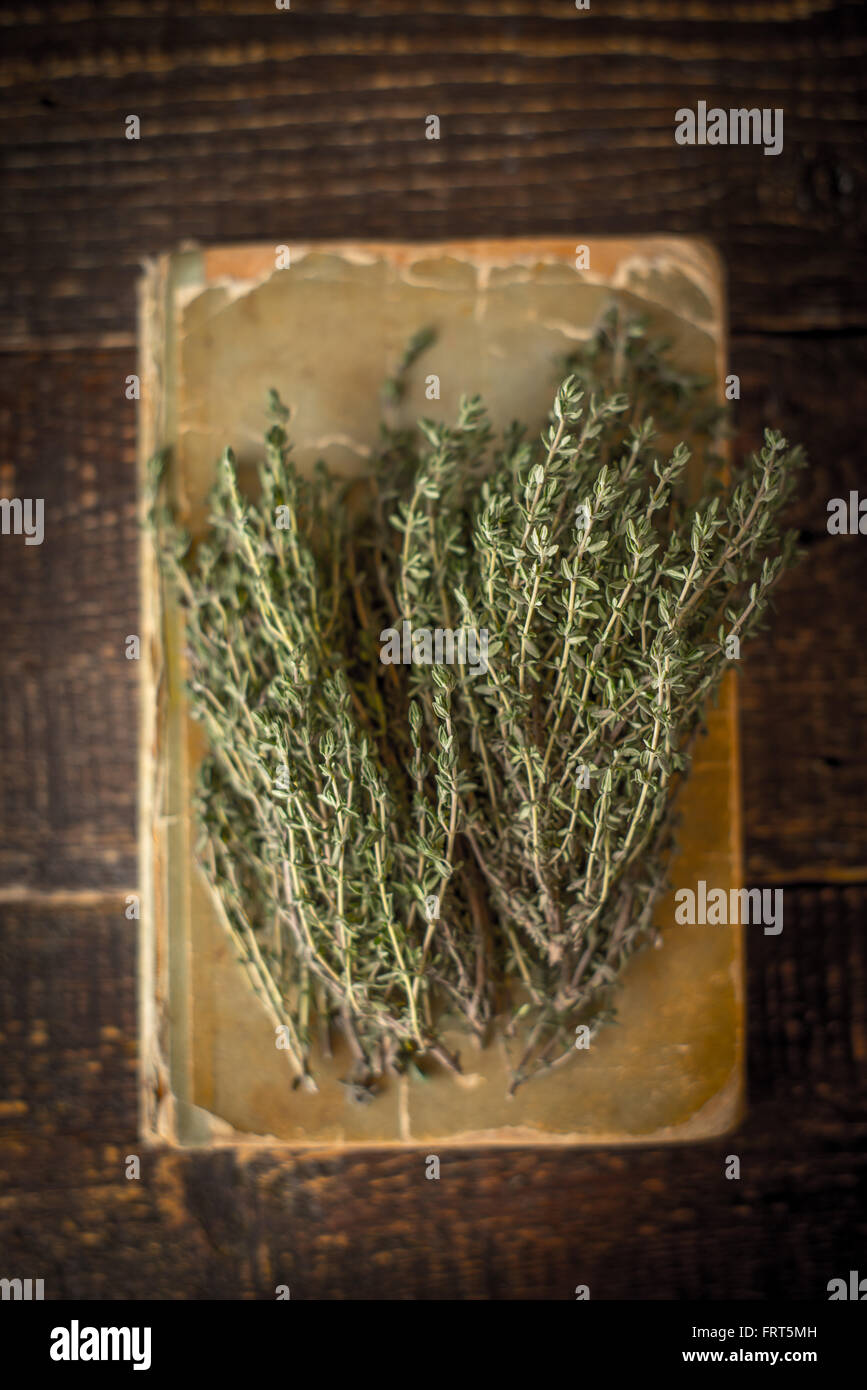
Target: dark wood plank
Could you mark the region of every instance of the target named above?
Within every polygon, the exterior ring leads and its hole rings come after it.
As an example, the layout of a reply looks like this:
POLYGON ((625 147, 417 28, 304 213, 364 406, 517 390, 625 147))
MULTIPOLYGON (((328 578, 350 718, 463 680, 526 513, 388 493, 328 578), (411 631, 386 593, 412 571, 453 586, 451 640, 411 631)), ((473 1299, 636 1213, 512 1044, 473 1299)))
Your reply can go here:
POLYGON ((867 654, 863 644, 867 554, 858 537, 825 537, 808 548, 807 558, 779 590, 769 627, 744 654, 740 681, 746 874, 748 882, 838 880, 863 882, 867 876, 867 800, 864 783, 864 725, 867 718, 867 654))
POLYGON ((760 445, 764 426, 777 428, 806 448, 810 462, 787 520, 800 531, 804 556, 798 569, 784 580, 766 630, 745 653, 740 686, 747 882, 867 878, 867 799, 865 785, 863 728, 867 719, 867 649, 864 642, 864 596, 867 591, 867 547, 862 536, 832 536, 827 532, 828 501, 863 487, 863 384, 867 370, 867 335, 828 337, 733 337, 729 368, 741 376, 741 400, 733 404, 736 450, 741 456, 760 445))
POLYGON ((0 622, 0 761, 0 886, 42 890, 136 885, 137 663, 125 659, 125 637, 137 631, 138 534, 135 491, 135 403, 124 400, 124 376, 136 368, 132 353, 98 353, 7 356, 0 381, 0 493, 45 501, 43 544, 28 546, 21 535, 0 536, 0 591, 5 596, 0 622))
MULTIPOLYGON (((137 922, 125 918, 124 897, 120 895, 101 909, 45 909, 28 905, 0 907, 0 1012, 6 1080, 0 1112, 0 1134, 15 1141, 84 1141, 96 1147, 100 1141, 122 1142, 135 1134, 137 1113, 136 1002, 137 922)), ((8 1175, 12 1188, 33 1178, 29 1165, 27 1174, 8 1175)))
POLYGON ((583 17, 566 3, 450 6, 295 7, 288 13, 237 2, 158 18, 143 0, 80 14, 42 0, 5 23, 0 78, 5 97, 0 136, 6 151, 1 343, 18 348, 54 342, 129 343, 133 325, 135 271, 142 257, 191 238, 215 242, 343 236, 421 239, 441 236, 679 232, 712 236, 731 267, 732 320, 739 332, 867 327, 867 292, 861 272, 867 157, 859 126, 864 117, 863 72, 867 49, 857 2, 807 8, 795 1, 731 6, 723 17, 714 4, 601 5, 583 17), (784 151, 766 158, 758 147, 682 147, 674 142, 674 112, 702 100, 723 106, 783 106, 784 151), (424 117, 431 111, 442 117, 442 139, 425 140, 424 117), (132 112, 143 121, 140 141, 126 141, 123 121, 132 112))

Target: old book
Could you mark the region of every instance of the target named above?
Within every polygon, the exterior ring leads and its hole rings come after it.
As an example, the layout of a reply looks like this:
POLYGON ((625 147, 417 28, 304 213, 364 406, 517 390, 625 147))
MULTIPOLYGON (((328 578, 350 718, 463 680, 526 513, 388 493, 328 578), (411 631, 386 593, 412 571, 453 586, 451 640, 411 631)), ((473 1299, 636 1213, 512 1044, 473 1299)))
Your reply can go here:
MULTIPOLYGON (((292 1090, 286 1055, 275 1047, 274 1026, 252 990, 195 865, 190 787, 202 740, 184 705, 182 621, 171 606, 162 614, 151 540, 142 530, 141 897, 141 1045, 142 1127, 149 1138, 195 1145, 274 1142, 300 1147, 345 1145, 622 1144, 704 1139, 732 1128, 742 1108, 744 1064, 742 929, 737 926, 675 927, 672 895, 656 914, 665 947, 636 955, 623 975, 618 1023, 602 1030, 591 1049, 506 1097, 506 1066, 500 1041, 478 1051, 460 1040, 465 1075, 395 1079, 372 1105, 353 1105, 337 1080, 347 1072, 346 1055, 317 1060, 318 1095, 292 1090)), ((301 244, 279 254, 273 245, 183 250, 149 266, 141 287, 141 475, 156 448, 170 448, 175 499, 194 533, 202 530, 217 458, 229 443, 242 464, 258 458, 268 388, 275 387, 291 409, 295 458, 310 465, 320 455, 346 473, 361 472, 379 421, 379 389, 414 330, 435 323, 442 384, 440 401, 406 400, 404 414, 453 418, 460 394, 481 392, 498 427, 515 418, 542 421, 550 403, 554 359, 584 338, 612 295, 644 313, 671 337, 677 359, 722 381, 725 358, 724 293, 718 260, 702 242, 666 238, 591 241, 577 263, 575 243, 549 239, 431 244, 301 244)), ((728 676, 682 799, 682 825, 673 883, 731 888, 741 884, 739 785, 735 685, 728 676)))

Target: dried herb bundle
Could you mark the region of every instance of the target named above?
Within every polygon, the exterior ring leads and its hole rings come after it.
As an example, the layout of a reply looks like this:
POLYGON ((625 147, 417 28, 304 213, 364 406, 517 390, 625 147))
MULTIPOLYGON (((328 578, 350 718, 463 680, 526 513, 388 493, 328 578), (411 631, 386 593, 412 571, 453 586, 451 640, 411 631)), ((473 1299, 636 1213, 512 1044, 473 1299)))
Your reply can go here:
MULTIPOLYGON (((163 503, 153 509, 163 552, 187 611, 191 701, 210 744, 200 775, 201 858, 229 929, 285 1039, 298 1079, 309 1087, 313 1032, 337 1026, 352 1048, 355 1093, 374 1091, 377 1078, 431 1056, 457 1068, 441 1034, 457 1020, 482 1042, 495 1015, 513 1040, 512 1086, 569 1055, 578 1022, 595 1029, 611 1015, 612 987, 631 952, 656 935, 651 922, 672 850, 674 793, 686 770, 704 707, 728 665, 727 650, 756 630, 771 588, 793 555, 793 536, 780 537, 775 523, 803 456, 773 432, 725 490, 712 480, 697 502, 688 500, 684 472, 691 450, 671 437, 707 441, 710 418, 700 384, 674 371, 661 347, 614 313, 569 367, 539 444, 517 425, 495 439, 480 399, 463 399, 453 427, 423 419, 413 432, 383 426, 372 477, 360 485, 335 478, 321 465, 306 479, 293 467, 284 410, 275 395, 256 500, 242 500, 231 452, 224 454, 212 500, 212 533, 191 552, 163 503), (383 662, 384 630, 407 631, 487 633, 486 667, 425 660, 424 636, 409 665, 383 662)), ((399 399, 416 354, 430 341, 425 333, 412 343, 386 396, 399 399)))

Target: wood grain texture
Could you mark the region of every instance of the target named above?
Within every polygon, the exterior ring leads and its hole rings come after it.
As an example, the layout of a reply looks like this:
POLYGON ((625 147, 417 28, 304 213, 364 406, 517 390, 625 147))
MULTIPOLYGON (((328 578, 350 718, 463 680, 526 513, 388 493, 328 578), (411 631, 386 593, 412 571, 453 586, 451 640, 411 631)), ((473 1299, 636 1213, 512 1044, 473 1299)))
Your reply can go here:
POLYGON ((0 142, 3 152, 3 261, 0 267, 0 492, 44 497, 55 526, 42 548, 1 538, 0 1036, 7 1080, 0 1098, 0 1239, 5 1269, 45 1276, 47 1297, 271 1298, 278 1281, 291 1284, 293 1298, 569 1298, 580 1281, 598 1298, 812 1298, 863 1255, 867 1113, 864 924, 867 904, 862 540, 826 536, 825 502, 862 483, 867 294, 860 265, 865 227, 865 38, 860 4, 826 0, 612 1, 579 15, 565 0, 304 5, 279 13, 266 0, 114 2, 8 4, 0 17, 0 142), (742 677, 747 881, 786 885, 783 936, 748 940, 750 1109, 739 1133, 719 1144, 617 1153, 513 1152, 449 1157, 439 1184, 424 1181, 422 1157, 146 1152, 141 1183, 123 1179, 123 1156, 136 1151, 134 924, 124 919, 122 890, 135 884, 135 672, 121 648, 137 617, 133 405, 123 399, 123 380, 135 367, 135 275, 142 259, 194 237, 207 244, 333 236, 403 238, 674 232, 712 237, 728 263, 738 444, 753 447, 765 422, 805 440, 814 463, 793 515, 809 556, 781 593, 773 628, 742 677), (785 151, 774 159, 753 148, 677 148, 673 111, 698 102, 785 108, 785 151), (741 1154, 741 1182, 724 1181, 725 1153, 741 1154), (424 115, 441 116, 442 141, 424 140, 424 115), (126 114, 142 117, 141 141, 123 139, 126 114))
POLYGON ((132 343, 134 272, 143 255, 191 238, 210 242, 329 237, 435 239, 449 235, 484 236, 699 231, 715 239, 732 269, 731 310, 735 331, 866 327, 867 293, 860 271, 867 152, 859 133, 865 106, 862 76, 867 49, 857 4, 772 3, 730 6, 661 4, 602 6, 582 17, 570 5, 354 6, 193 5, 183 18, 136 0, 122 6, 31 4, 5 27, 0 86, 7 97, 0 138, 7 149, 3 343, 18 347, 53 342, 132 343), (702 99, 723 106, 785 106, 785 145, 781 155, 766 158, 757 147, 679 147, 673 142, 674 111, 702 99), (433 111, 442 119, 441 141, 424 139, 424 116, 433 111), (127 141, 123 121, 132 112, 142 119, 141 140, 127 141))
POLYGON ((137 369, 133 352, 95 352, 9 355, 3 359, 0 398, 0 493, 45 500, 45 539, 40 546, 26 546, 23 536, 0 536, 0 590, 6 599, 0 625, 0 702, 5 713, 0 725, 0 888, 27 890, 134 886, 136 877, 135 801, 137 665, 125 658, 125 637, 137 632, 137 532, 135 486, 136 403, 124 400, 124 377, 137 369))

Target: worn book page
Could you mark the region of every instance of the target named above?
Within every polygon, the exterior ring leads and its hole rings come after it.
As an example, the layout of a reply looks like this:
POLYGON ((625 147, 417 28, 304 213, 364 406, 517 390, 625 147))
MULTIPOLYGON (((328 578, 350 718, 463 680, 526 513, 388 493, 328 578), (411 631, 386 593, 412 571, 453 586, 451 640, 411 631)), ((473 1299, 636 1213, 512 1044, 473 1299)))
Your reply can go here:
MULTIPOLYGON (((577 269, 575 243, 545 240, 408 245, 292 245, 288 268, 275 268, 275 246, 188 250, 151 267, 142 290, 142 347, 145 406, 141 463, 159 445, 171 448, 176 499, 195 534, 205 525, 205 501, 220 452, 230 444, 243 465, 260 457, 267 389, 274 386, 290 409, 295 457, 308 467, 319 456, 347 475, 362 472, 380 419, 380 388, 414 331, 431 323, 438 343, 418 364, 398 421, 425 415, 452 420, 461 394, 481 393, 499 427, 517 418, 543 426, 558 379, 557 358, 584 339, 613 295, 671 336, 677 359, 721 382, 725 357, 723 292, 718 262, 701 243, 670 238, 589 242, 586 267, 577 269), (440 377, 441 399, 426 400, 423 380, 429 371, 440 377)), ((153 558, 144 539, 143 592, 148 658, 143 664, 142 817, 143 934, 142 938, 143 1114, 146 1132, 188 1143, 278 1140, 296 1145, 657 1142, 708 1137, 736 1123, 743 1093, 743 996, 741 927, 675 927, 672 895, 657 910, 663 949, 644 951, 627 965, 618 1001, 619 1019, 565 1065, 507 1095, 504 1042, 496 1037, 484 1052, 459 1034, 445 1039, 462 1055, 462 1078, 432 1067, 430 1077, 389 1080, 373 1104, 354 1104, 340 1081, 349 1071, 346 1053, 315 1061, 318 1095, 293 1091, 286 1056, 275 1047, 273 1022, 255 997, 194 861, 190 787, 202 744, 183 704, 183 627, 172 609, 161 619, 153 558)), ((728 676, 719 708, 712 710, 681 805, 680 860, 671 873, 674 883, 740 887, 740 818, 734 681, 728 676)))

